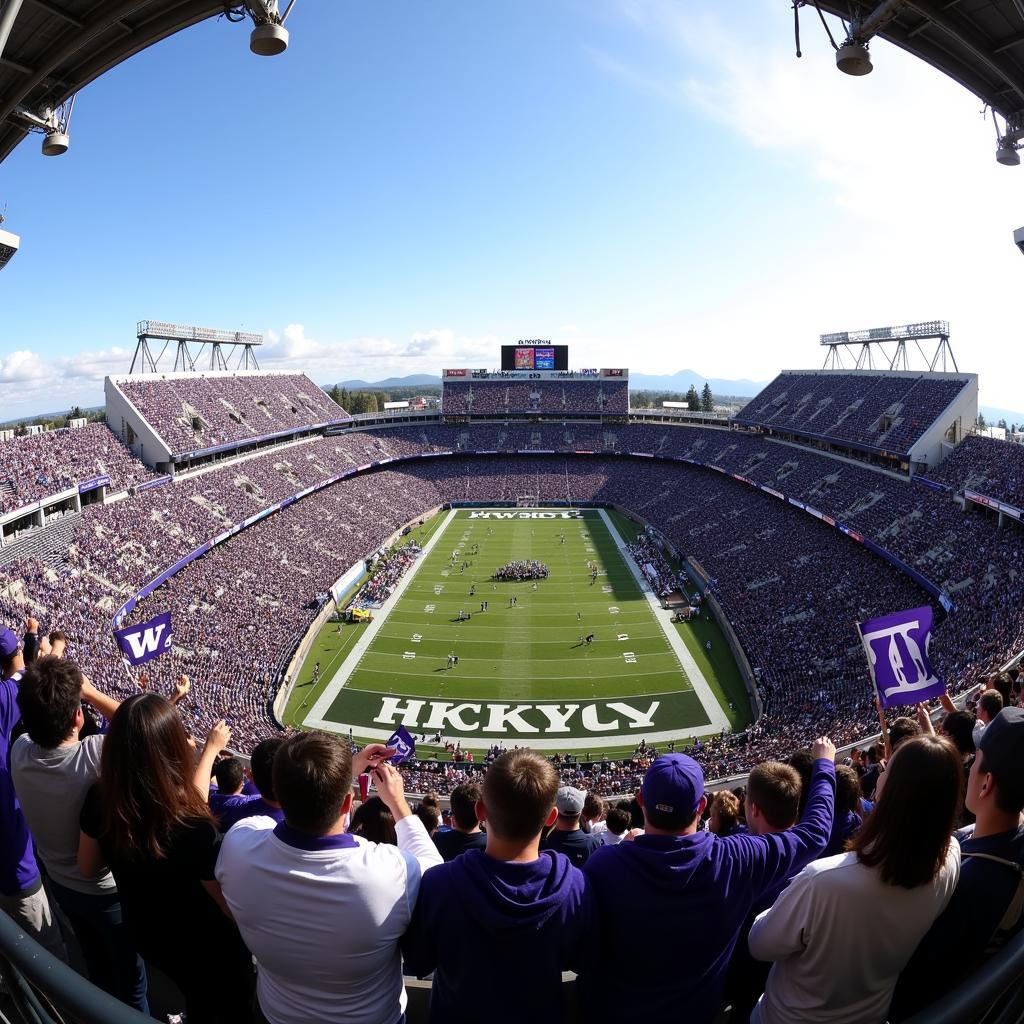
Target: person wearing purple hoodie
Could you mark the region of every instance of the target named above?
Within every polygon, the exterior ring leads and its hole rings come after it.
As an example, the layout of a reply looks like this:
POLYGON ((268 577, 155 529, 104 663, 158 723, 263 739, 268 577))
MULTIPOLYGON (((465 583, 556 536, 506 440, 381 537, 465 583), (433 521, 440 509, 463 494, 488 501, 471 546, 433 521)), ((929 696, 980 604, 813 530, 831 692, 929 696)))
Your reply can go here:
POLYGON ((539 849, 542 829, 554 823, 559 774, 547 759, 526 748, 505 752, 494 761, 485 777, 476 816, 487 824, 486 849, 468 849, 458 857, 424 874, 411 924, 402 942, 405 973, 422 977, 434 971, 429 1018, 433 1024, 475 1024, 484 1016, 490 1024, 559 1024, 564 1019, 561 975, 564 970, 585 971, 593 957, 596 926, 592 897, 584 875, 561 852, 539 849))
POLYGON ((718 1013, 727 968, 740 932, 754 904, 764 893, 820 855, 830 837, 835 793, 834 746, 828 738, 818 738, 812 748, 813 763, 809 792, 802 816, 792 829, 761 835, 749 833, 722 837, 696 829, 706 805, 703 774, 698 762, 680 753, 658 757, 646 772, 639 796, 645 819, 645 834, 594 853, 583 869, 592 886, 599 919, 600 947, 593 969, 579 972, 585 1013, 612 1020, 677 1019, 682 1012, 688 1024, 709 1024, 718 1013), (631 979, 626 986, 608 986, 608 978, 617 975, 631 979))

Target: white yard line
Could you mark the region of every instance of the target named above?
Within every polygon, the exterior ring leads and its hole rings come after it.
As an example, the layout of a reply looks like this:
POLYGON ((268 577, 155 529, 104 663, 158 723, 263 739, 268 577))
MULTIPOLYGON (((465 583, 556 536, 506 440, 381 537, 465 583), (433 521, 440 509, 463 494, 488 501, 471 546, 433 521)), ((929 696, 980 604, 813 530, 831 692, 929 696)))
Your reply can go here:
MULTIPOLYGON (((710 727, 700 726, 699 729, 731 730, 726 714, 712 691, 706 678, 671 621, 672 612, 662 608, 648 581, 626 549, 626 543, 618 532, 613 522, 604 509, 599 509, 600 514, 622 557, 647 599, 655 618, 659 623, 670 646, 677 656, 691 683, 710 721, 710 727)), ((698 727, 694 727, 691 731, 696 732, 698 727)))
MULTIPOLYGON (((440 528, 436 529, 424 547, 421 555, 399 582, 383 607, 374 613, 373 621, 368 625, 350 651, 340 667, 317 700, 303 724, 336 731, 348 731, 348 726, 341 727, 336 723, 325 722, 323 717, 353 672, 372 641, 388 619, 390 612, 397 606, 402 595, 416 575, 431 551, 457 513, 457 509, 451 509, 440 528)), ((388 738, 389 732, 383 738, 388 738)))

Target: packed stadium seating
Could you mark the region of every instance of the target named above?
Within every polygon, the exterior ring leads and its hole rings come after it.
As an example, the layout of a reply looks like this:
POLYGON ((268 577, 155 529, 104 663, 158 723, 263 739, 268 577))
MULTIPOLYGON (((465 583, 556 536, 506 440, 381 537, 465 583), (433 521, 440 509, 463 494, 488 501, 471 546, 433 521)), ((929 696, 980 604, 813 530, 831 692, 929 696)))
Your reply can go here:
POLYGON ((0 513, 16 509, 102 475, 110 476, 110 491, 119 491, 153 477, 152 473, 136 459, 104 424, 93 423, 74 429, 60 429, 0 442, 0 513))
POLYGON ((446 416, 463 415, 488 416, 527 414, 532 413, 566 417, 587 415, 626 416, 629 410, 628 385, 626 381, 594 380, 564 380, 555 379, 534 381, 506 380, 444 381, 441 412, 446 416))
POLYGON ((734 417, 736 424, 798 435, 812 435, 905 454, 969 381, 965 376, 937 377, 913 373, 875 374, 865 371, 823 371, 813 372, 782 372, 734 417))
POLYGON ((118 386, 174 453, 190 452, 232 442, 243 441, 266 435, 345 420, 349 415, 303 374, 247 375, 169 377, 141 376, 121 380, 118 386))
POLYGON ((766 715, 750 734, 707 746, 699 755, 713 775, 734 770, 802 743, 826 721, 837 739, 854 739, 872 728, 874 711, 860 684, 862 656, 848 625, 856 618, 926 596, 905 577, 816 519, 727 476, 681 464, 619 457, 621 452, 646 451, 713 464, 797 497, 863 532, 954 595, 958 610, 939 625, 932 654, 957 687, 967 687, 1022 644, 1019 581, 1011 567, 1024 557, 1020 533, 998 530, 988 515, 965 516, 946 496, 897 477, 741 432, 659 425, 585 426, 421 425, 345 433, 273 449, 108 506, 89 507, 76 522, 65 562, 58 570, 33 557, 0 568, 0 617, 10 621, 30 610, 70 635, 98 684, 122 694, 131 690, 110 637, 109 616, 145 583, 227 527, 311 484, 373 461, 436 451, 506 451, 505 458, 463 456, 412 462, 352 477, 296 503, 191 563, 134 611, 133 621, 170 607, 176 624, 175 654, 153 668, 154 683, 167 689, 182 670, 198 681, 182 710, 198 733, 230 706, 243 748, 274 729, 266 707, 287 656, 316 614, 317 599, 340 574, 410 519, 447 501, 514 501, 520 494, 535 494, 542 500, 615 502, 655 525, 673 544, 699 560, 759 675, 766 715), (511 455, 529 448, 600 453, 594 456, 511 455), (328 538, 321 529, 325 520, 338 525, 328 538))
POLYGON ((971 489, 1019 509, 1024 508, 1024 445, 1017 443, 972 435, 966 438, 946 460, 928 474, 929 478, 961 492, 965 489, 971 489))

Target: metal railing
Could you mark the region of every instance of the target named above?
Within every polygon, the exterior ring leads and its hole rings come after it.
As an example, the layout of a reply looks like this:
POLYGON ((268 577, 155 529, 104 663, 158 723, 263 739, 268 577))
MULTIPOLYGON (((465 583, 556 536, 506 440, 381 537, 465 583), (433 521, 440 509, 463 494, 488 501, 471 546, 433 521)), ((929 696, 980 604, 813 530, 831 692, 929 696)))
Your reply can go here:
POLYGON ((3 990, 0 1015, 18 1024, 148 1024, 153 1020, 104 992, 40 946, 4 913, 0 911, 0 980, 3 990))
MULTIPOLYGON (((5 914, 0 911, 0 1019, 17 1024, 150 1024, 152 1020, 108 995, 38 945, 5 914)), ((907 1018, 902 1024, 1016 1024, 1024 1019, 1024 931, 991 958, 966 981, 911 1018, 907 1018)), ((426 992, 410 992, 409 1023, 416 1024, 427 1019, 426 992)), ((430 983, 405 980, 408 986, 426 990, 430 983)))
POLYGON ((1021 932, 988 960, 970 977, 951 992, 941 997, 933 1004, 903 1022, 903 1024, 1016 1024, 1024 1019, 1024 932, 1021 932))

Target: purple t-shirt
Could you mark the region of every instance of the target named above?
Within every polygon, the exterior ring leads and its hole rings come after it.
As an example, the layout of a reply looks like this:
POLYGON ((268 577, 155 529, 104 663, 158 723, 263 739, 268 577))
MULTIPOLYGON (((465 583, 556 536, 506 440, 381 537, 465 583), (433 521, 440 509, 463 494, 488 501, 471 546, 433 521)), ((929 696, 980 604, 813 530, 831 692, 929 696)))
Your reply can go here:
POLYGON ((11 735, 20 717, 16 700, 18 688, 16 678, 0 681, 0 837, 0 893, 10 896, 33 887, 40 878, 34 855, 32 840, 17 798, 10 773, 10 753, 11 735))
POLYGON ((212 791, 209 798, 210 808, 217 819, 221 832, 226 834, 232 825, 245 818, 256 815, 269 817, 279 823, 284 820, 283 811, 266 803, 258 793, 254 795, 238 794, 221 795, 212 791))

